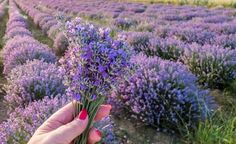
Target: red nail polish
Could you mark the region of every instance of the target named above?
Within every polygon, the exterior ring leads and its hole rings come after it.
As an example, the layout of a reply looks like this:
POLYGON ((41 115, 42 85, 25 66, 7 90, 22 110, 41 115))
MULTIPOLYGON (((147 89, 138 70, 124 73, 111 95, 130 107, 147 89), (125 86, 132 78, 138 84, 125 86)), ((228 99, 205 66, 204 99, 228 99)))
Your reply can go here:
POLYGON ((80 113, 78 118, 81 120, 85 120, 88 114, 86 109, 82 109, 82 111, 80 113))
POLYGON ((99 137, 102 137, 102 133, 98 130, 96 128, 96 132, 99 137))

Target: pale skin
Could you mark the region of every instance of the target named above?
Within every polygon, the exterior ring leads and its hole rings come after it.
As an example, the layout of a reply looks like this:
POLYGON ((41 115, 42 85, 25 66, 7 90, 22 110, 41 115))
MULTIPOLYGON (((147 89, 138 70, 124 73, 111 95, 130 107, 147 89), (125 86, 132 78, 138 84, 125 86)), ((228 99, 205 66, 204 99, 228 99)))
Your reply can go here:
MULTIPOLYGON (((69 103, 55 113, 48 119, 39 127, 31 138, 28 144, 72 144, 73 140, 78 136, 81 135, 86 128, 87 126, 89 117, 88 116, 83 120, 78 118, 74 118, 73 114, 75 109, 72 103, 69 103)), ((111 105, 101 105, 94 120, 98 121, 105 117, 109 115, 111 109, 111 105)), ((89 133, 88 140, 88 144, 95 144, 95 143, 100 141, 101 140, 101 136, 95 128, 91 128, 89 133)), ((82 113, 80 111, 80 113, 78 116, 82 113)))

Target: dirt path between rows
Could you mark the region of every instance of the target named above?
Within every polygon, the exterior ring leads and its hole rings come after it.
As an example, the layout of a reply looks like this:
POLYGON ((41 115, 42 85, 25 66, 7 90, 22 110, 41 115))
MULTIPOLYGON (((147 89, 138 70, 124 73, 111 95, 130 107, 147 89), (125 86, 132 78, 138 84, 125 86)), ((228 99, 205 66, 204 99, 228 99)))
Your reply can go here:
POLYGON ((1 18, 0 27, 0 123, 8 117, 5 116, 7 116, 6 112, 7 110, 3 102, 4 92, 2 89, 3 88, 3 84, 7 83, 6 82, 6 80, 3 74, 3 69, 2 54, 1 55, 2 51, 2 50, 5 44, 4 37, 6 28, 6 24, 8 20, 9 16, 8 18, 8 11, 9 10, 5 9, 5 13, 3 17, 1 18))
MULTIPOLYGON (((3 86, 6 82, 6 80, 3 75, 2 73, 3 67, 2 62, 0 59, 0 123, 4 120, 6 119, 6 114, 7 116, 6 112, 5 103, 4 105, 3 99, 5 94, 4 93, 3 86)), ((0 58, 1 59, 1 56, 0 58)))

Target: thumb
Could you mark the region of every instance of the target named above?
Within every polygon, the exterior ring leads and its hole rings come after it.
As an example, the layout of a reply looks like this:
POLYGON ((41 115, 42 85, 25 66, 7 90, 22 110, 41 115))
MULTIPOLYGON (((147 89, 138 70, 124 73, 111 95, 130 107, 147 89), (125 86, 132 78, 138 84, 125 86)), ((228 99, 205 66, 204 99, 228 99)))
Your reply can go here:
POLYGON ((61 143, 65 143, 67 144, 71 142, 78 136, 83 133, 83 132, 86 128, 88 123, 88 114, 86 110, 87 109, 83 109, 75 119, 71 122, 56 129, 51 132, 50 133, 51 136, 50 137, 55 141, 59 141, 61 143))

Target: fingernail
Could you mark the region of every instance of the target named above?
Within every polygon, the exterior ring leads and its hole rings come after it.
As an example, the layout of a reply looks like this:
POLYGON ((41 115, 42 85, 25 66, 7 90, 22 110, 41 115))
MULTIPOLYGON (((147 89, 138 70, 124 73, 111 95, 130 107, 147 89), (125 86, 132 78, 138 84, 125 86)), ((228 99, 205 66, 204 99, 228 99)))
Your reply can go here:
POLYGON ((110 105, 106 105, 111 109, 112 109, 112 106, 110 105))
POLYGON ((96 132, 99 137, 102 137, 102 133, 98 130, 96 128, 96 132))
POLYGON ((79 115, 78 118, 78 119, 83 120, 85 120, 88 114, 86 109, 82 109, 82 110, 79 115))

